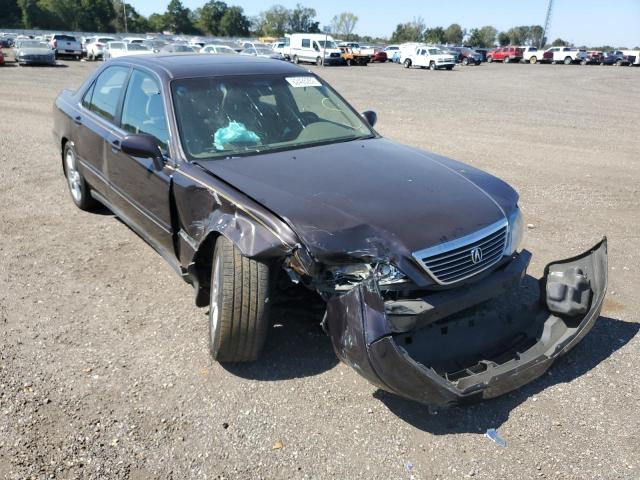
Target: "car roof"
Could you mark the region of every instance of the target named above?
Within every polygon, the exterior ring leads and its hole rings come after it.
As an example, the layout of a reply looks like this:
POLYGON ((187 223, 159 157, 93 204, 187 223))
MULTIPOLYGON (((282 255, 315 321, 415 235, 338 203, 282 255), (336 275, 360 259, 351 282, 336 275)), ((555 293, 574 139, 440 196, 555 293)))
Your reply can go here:
POLYGON ((117 63, 125 63, 133 66, 137 65, 153 70, 159 75, 169 80, 180 78, 186 78, 208 76, 244 75, 267 74, 295 74, 299 75, 306 72, 306 70, 293 64, 279 60, 262 58, 250 56, 228 55, 210 56, 203 55, 195 53, 163 54, 149 55, 142 57, 133 57, 118 59, 117 63))

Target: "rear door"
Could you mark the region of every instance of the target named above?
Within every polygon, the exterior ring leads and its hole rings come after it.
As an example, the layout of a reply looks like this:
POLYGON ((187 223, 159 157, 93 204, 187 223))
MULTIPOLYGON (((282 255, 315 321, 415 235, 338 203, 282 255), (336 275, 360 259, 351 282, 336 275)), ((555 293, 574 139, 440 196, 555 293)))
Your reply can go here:
POLYGON ((114 122, 120 100, 129 72, 129 67, 113 66, 103 70, 86 91, 81 100, 81 105, 73 119, 75 131, 73 136, 76 152, 84 175, 92 186, 104 195, 108 195, 108 188, 107 171, 105 165, 105 142, 115 128, 114 122))
POLYGON ((151 72, 133 69, 123 98, 120 116, 119 128, 110 133, 106 147, 106 165, 111 186, 116 195, 114 203, 127 213, 128 219, 160 253, 173 253, 173 248, 169 193, 172 170, 164 161, 164 169, 157 171, 151 159, 130 156, 121 151, 122 140, 129 134, 147 134, 155 137, 161 147, 165 160, 169 160, 169 135, 165 105, 159 80, 151 72))

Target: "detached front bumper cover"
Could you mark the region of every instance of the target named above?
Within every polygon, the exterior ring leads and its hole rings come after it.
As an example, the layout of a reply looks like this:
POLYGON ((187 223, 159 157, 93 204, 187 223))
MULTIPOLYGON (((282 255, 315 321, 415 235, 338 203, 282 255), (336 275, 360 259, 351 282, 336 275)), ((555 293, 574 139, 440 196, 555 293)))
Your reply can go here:
MULTIPOLYGON (((557 358, 569 351, 590 331, 600 314, 607 286, 607 243, 605 239, 581 255, 549 264, 545 269, 543 278, 538 281, 539 289, 528 289, 537 298, 528 305, 523 299, 527 295, 519 291, 508 301, 494 300, 438 320, 421 324, 419 328, 409 322, 410 327, 401 328, 389 318, 390 306, 385 303, 374 280, 370 278, 345 294, 331 299, 327 305, 326 325, 338 357, 375 385, 391 393, 429 405, 446 406, 495 397, 513 390, 541 376, 557 358)), ((527 254, 522 271, 523 276, 531 254, 527 254)))

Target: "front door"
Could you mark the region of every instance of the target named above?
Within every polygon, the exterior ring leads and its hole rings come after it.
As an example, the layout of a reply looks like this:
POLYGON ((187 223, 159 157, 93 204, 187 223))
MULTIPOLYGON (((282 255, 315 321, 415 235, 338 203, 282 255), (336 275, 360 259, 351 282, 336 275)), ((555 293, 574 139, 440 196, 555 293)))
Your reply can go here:
POLYGON ((110 134, 106 146, 106 163, 110 183, 116 195, 114 199, 120 208, 125 209, 129 221, 143 233, 151 244, 163 253, 173 253, 173 246, 169 190, 172 170, 166 163, 162 170, 156 170, 152 159, 128 156, 121 149, 122 142, 128 134, 149 134, 157 139, 166 159, 168 155, 169 136, 163 98, 158 81, 152 74, 133 69, 123 100, 120 118, 120 128, 110 134))

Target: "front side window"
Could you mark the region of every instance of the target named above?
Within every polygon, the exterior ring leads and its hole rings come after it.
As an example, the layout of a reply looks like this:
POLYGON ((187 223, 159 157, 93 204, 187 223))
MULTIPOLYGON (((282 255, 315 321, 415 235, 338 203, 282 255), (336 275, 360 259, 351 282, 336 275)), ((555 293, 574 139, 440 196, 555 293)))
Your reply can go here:
POLYGON ((308 39, 303 39, 302 42, 302 47, 305 48, 309 48, 310 46, 310 40, 308 39))
POLYGON ((166 154, 169 138, 166 117, 161 92, 157 82, 151 75, 134 69, 130 78, 125 97, 122 110, 121 129, 133 134, 148 134, 157 139, 162 149, 166 154))
POLYGON ((99 75, 93 87, 93 92, 89 109, 98 115, 111 122, 113 121, 116 113, 119 99, 129 71, 126 67, 113 66, 106 69, 99 75))
POLYGON ((300 75, 289 77, 281 75, 261 75, 182 79, 173 81, 171 87, 182 147, 190 159, 209 159, 251 154, 272 150, 288 150, 316 144, 332 143, 372 137, 373 133, 357 114, 326 85, 313 75, 300 75))

